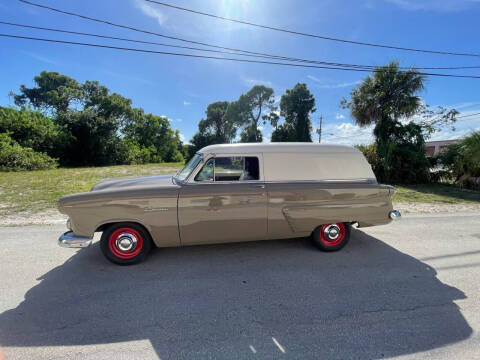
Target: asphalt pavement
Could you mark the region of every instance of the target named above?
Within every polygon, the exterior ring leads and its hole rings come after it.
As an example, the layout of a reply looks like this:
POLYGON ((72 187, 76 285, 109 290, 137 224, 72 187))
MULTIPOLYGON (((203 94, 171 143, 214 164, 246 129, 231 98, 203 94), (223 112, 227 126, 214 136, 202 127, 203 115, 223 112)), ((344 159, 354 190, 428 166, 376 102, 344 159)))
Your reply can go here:
POLYGON ((87 249, 77 250, 57 247, 57 239, 65 226, 0 227, 0 343, 7 359, 281 359, 375 359, 392 357, 446 359, 480 359, 480 213, 430 216, 411 216, 385 226, 353 230, 350 243, 339 253, 318 252, 306 239, 297 239, 162 249, 156 249, 144 264, 126 267, 116 266, 104 259, 97 243, 87 249))

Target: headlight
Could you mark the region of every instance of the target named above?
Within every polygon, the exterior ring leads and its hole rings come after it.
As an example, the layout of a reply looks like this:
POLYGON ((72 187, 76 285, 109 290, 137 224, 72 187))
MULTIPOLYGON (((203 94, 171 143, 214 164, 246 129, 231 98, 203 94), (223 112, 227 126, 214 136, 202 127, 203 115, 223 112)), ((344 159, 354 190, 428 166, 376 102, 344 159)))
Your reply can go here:
POLYGON ((71 220, 69 218, 66 223, 66 226, 68 230, 72 230, 71 224, 71 220))

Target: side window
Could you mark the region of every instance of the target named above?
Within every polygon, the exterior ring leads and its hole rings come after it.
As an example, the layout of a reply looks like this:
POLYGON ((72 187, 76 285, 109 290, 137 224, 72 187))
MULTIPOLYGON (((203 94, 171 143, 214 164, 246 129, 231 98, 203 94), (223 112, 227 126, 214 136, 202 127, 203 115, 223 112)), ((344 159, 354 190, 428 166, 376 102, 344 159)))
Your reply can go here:
POLYGON ((215 181, 238 181, 242 175, 243 169, 243 157, 217 157, 215 160, 215 181))
POLYGON ((196 176, 194 181, 213 181, 214 175, 214 169, 215 159, 209 159, 205 164, 201 170, 196 176))
POLYGON ((238 181, 259 180, 259 161, 258 157, 218 157, 208 160, 207 162, 195 178, 195 181, 238 181))
POLYGON ((244 170, 242 177, 240 180, 259 180, 260 178, 259 173, 259 161, 258 157, 245 157, 244 170))

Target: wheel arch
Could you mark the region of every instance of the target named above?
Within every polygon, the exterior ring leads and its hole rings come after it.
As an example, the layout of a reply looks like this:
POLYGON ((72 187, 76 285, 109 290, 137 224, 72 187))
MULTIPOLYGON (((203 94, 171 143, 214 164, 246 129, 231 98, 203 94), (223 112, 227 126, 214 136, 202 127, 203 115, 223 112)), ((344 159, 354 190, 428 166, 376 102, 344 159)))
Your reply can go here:
POLYGON ((96 226, 95 232, 102 232, 106 230, 109 227, 116 224, 123 223, 128 223, 135 224, 143 228, 147 233, 150 237, 150 238, 153 242, 153 239, 151 231, 147 225, 136 219, 116 219, 114 220, 109 220, 101 223, 96 226))

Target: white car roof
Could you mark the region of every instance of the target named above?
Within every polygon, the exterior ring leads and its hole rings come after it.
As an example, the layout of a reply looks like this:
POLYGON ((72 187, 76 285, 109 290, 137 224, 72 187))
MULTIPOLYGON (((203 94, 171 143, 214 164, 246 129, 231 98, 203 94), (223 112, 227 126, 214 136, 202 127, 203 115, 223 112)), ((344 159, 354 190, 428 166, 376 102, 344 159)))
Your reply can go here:
POLYGON ((304 152, 315 153, 356 153, 360 151, 354 147, 342 145, 324 144, 293 142, 291 143, 283 142, 281 143, 243 143, 225 144, 211 145, 203 148, 198 152, 204 154, 210 153, 214 154, 255 153, 273 153, 277 152, 282 153, 300 153, 304 152))

